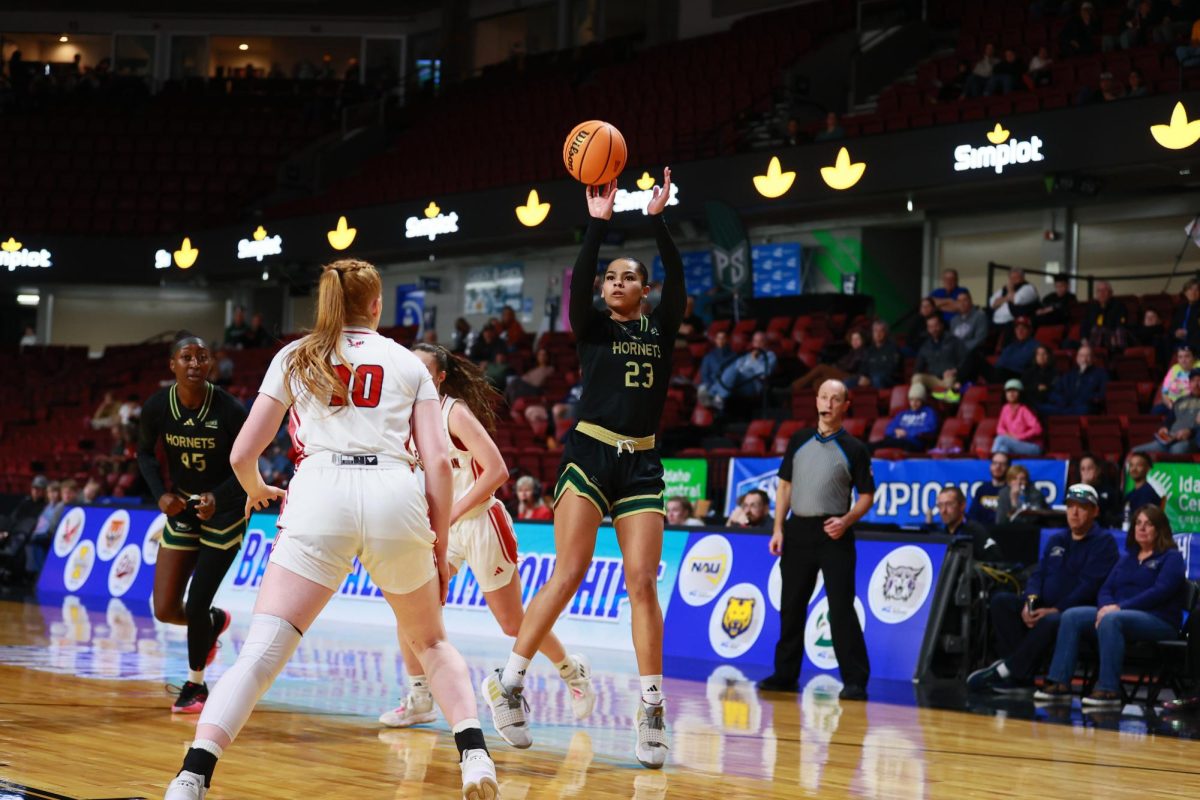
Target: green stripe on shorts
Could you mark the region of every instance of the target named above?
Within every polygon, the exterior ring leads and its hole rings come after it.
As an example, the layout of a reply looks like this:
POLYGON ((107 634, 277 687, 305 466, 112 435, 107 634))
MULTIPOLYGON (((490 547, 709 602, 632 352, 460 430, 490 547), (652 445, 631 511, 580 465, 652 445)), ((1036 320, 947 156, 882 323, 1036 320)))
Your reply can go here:
POLYGON ((622 517, 638 513, 651 512, 665 515, 665 508, 663 499, 661 495, 650 497, 633 498, 619 501, 613 506, 612 515, 614 521, 622 517))
POLYGON ((572 463, 567 465, 559 479, 555 489, 554 498, 556 504, 568 487, 595 504, 602 516, 608 513, 610 505, 601 492, 586 479, 579 467, 572 463))
POLYGON ((247 529, 247 519, 241 518, 231 525, 223 529, 201 525, 200 542, 207 546, 223 550, 238 546, 241 542, 247 529))

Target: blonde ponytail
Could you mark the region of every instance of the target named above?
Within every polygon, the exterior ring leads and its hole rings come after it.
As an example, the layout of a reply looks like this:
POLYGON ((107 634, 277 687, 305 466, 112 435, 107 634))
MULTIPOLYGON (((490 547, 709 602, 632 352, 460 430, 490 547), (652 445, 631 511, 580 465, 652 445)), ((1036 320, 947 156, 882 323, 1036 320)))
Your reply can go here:
POLYGON ((318 284, 317 314, 314 329, 295 348, 284 366, 289 379, 285 383, 290 393, 292 377, 298 381, 306 392, 317 398, 339 399, 338 407, 348 403, 349 388, 336 372, 333 365, 347 363, 341 348, 341 333, 347 323, 369 320, 371 302, 380 296, 381 282, 377 270, 369 263, 352 259, 344 259, 325 266, 318 284))

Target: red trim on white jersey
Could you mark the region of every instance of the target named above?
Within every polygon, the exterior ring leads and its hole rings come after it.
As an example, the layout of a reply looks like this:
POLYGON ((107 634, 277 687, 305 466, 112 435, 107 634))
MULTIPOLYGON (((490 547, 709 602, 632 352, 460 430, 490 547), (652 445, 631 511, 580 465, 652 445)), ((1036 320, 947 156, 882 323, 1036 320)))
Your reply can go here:
POLYGON ((488 514, 494 531, 500 543, 502 553, 508 563, 517 564, 518 554, 516 536, 508 517, 500 503, 494 501, 489 509, 488 514))
POLYGON ((292 447, 296 454, 296 458, 294 462, 294 467, 299 467, 301 463, 307 455, 304 451, 304 445, 298 434, 301 423, 294 404, 289 411, 288 432, 292 442, 292 447))

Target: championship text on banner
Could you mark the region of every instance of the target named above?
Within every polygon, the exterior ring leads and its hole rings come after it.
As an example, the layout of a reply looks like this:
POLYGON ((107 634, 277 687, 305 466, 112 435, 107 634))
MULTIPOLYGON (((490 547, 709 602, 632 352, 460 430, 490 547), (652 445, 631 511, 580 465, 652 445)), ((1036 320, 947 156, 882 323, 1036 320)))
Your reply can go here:
MULTIPOLYGON (((664 652, 676 673, 688 672, 684 662, 722 660, 738 665, 772 666, 779 635, 782 582, 778 558, 769 554, 765 535, 702 531, 689 534, 665 630, 664 652)), ((862 538, 857 539, 856 599, 854 605, 865 636, 874 677, 896 680, 912 680, 947 545, 922 538, 909 543, 899 536, 886 539, 862 538)), ((804 638, 805 671, 829 671, 838 667, 831 639, 824 583, 820 575, 809 602, 804 638)))
MULTIPOLYGON (((876 484, 875 502, 871 510, 863 519, 864 523, 887 523, 905 526, 925 525, 927 512, 936 514, 936 495, 945 486, 958 486, 970 500, 978 486, 989 480, 989 462, 982 460, 953 459, 937 460, 915 459, 896 461, 873 459, 872 466, 876 484)), ((769 496, 773 514, 780 457, 764 458, 733 458, 730 463, 725 514, 731 514, 739 498, 751 489, 763 489, 769 496)), ((1034 483, 1052 505, 1061 504, 1065 488, 1067 462, 1052 460, 1017 461, 1027 468, 1034 483)))

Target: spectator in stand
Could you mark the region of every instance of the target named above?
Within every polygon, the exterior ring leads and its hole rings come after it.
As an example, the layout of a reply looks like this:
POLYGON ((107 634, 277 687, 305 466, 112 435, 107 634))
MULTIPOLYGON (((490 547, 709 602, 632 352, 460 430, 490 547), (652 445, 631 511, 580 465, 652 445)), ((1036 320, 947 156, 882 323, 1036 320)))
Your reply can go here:
POLYGON ((1019 463, 1010 467, 1006 476, 1006 488, 998 494, 996 509, 996 525, 1004 525, 1016 522, 1022 513, 1029 510, 1045 510, 1049 507, 1044 494, 1034 485, 1027 469, 1019 463))
POLYGON ((979 308, 973 304, 971 293, 963 287, 955 301, 957 312, 949 321, 949 329, 951 334, 962 341, 965 351, 969 354, 977 352, 986 340, 988 332, 988 324, 987 315, 979 308))
POLYGON ((787 120, 782 137, 782 144, 785 146, 795 146, 805 142, 801 133, 799 121, 793 117, 787 120))
POLYGON ((927 322, 929 318, 938 314, 933 298, 927 297, 921 300, 918 309, 918 315, 909 328, 907 339, 906 354, 912 356, 916 355, 929 337, 927 322))
MULTIPOLYGON (((1196 19, 1192 26, 1188 44, 1177 46, 1175 53, 1181 67, 1189 67, 1200 64, 1200 19, 1196 19)), ((1178 21, 1171 19, 1169 15, 1164 18, 1164 22, 1168 25, 1178 21)), ((1164 39, 1167 44, 1174 40, 1174 35, 1164 39)))
POLYGON ((867 351, 862 331, 856 329, 850 331, 847 337, 849 348, 834 364, 818 364, 792 383, 793 391, 818 386, 826 380, 833 379, 849 384, 852 378, 861 375, 867 351))
POLYGON ((229 354, 228 349, 222 346, 217 351, 211 363, 209 380, 216 385, 226 389, 232 385, 235 369, 235 365, 229 354))
POLYGON ((1149 505, 1161 508, 1164 500, 1147 478, 1152 466, 1151 458, 1143 453, 1131 452, 1127 458, 1126 465, 1126 474, 1133 486, 1125 494, 1123 500, 1123 513, 1124 527, 1128 530, 1128 525, 1137 510, 1145 506, 1149 505))
POLYGON ((1091 453, 1084 453, 1079 460, 1080 482, 1090 486, 1096 491, 1100 509, 1098 523, 1105 528, 1121 528, 1123 521, 1123 497, 1121 491, 1104 477, 1104 465, 1098 457, 1091 453))
POLYGON ((1183 290, 1184 303, 1177 308, 1172 317, 1171 328, 1175 340, 1189 345, 1193 353, 1200 352, 1200 280, 1193 278, 1186 283, 1183 290))
POLYGON ((1200 369, 1193 368, 1189 374, 1189 395, 1176 401, 1168 412, 1165 425, 1158 431, 1154 440, 1132 448, 1136 452, 1148 453, 1161 452, 1176 454, 1189 454, 1196 451, 1197 435, 1200 430, 1200 369))
POLYGON ((727 519, 725 524, 729 527, 757 528, 770 529, 774 527, 774 521, 770 513, 770 499, 767 493, 761 489, 752 489, 740 498, 737 506, 727 519))
POLYGON ((1180 344, 1176 346, 1175 362, 1167 371, 1160 387, 1160 394, 1161 402, 1152 409, 1152 413, 1159 414, 1166 414, 1180 398, 1190 395, 1190 376, 1195 365, 1195 361, 1192 349, 1186 344, 1180 344))
POLYGON ((1009 279, 1005 285, 996 290, 989 300, 993 324, 999 327, 1009 326, 1017 317, 1026 316, 1035 312, 1040 303, 1038 292, 1034 286, 1025 281, 1025 271, 1020 268, 1012 268, 1009 273, 1009 279))
POLYGON ((508 361, 508 354, 505 350, 501 349, 494 354, 493 360, 484 367, 484 372, 488 380, 499 393, 505 393, 508 383, 514 372, 508 361))
POLYGON ((245 345, 244 337, 248 329, 245 319, 245 311, 243 307, 237 306, 234 310, 231 323, 226 327, 224 335, 224 343, 226 347, 234 349, 242 349, 245 345))
POLYGON ((767 380, 774 370, 777 362, 777 355, 767 348, 766 334, 762 331, 756 331, 752 336, 749 350, 726 367, 717 386, 713 387, 712 396, 716 408, 723 409, 726 403, 731 396, 747 399, 761 398, 765 395, 767 380))
POLYGON ((703 524, 701 520, 695 518, 693 505, 687 498, 680 496, 673 496, 667 500, 666 509, 667 524, 678 526, 699 526, 703 524))
POLYGON ((858 381, 859 387, 890 388, 895 385, 900 363, 900 352, 890 335, 889 325, 884 320, 876 320, 872 325, 872 340, 865 353, 858 381))
POLYGON ((715 332, 713 339, 714 347, 705 354, 702 360, 698 376, 697 395, 697 402, 706 407, 712 407, 714 403, 712 397, 713 390, 720 384, 721 377, 724 371, 738 356, 729 345, 729 335, 725 330, 715 332))
POLYGON ((958 376, 966 358, 967 353, 960 339, 946 334, 944 323, 941 316, 936 313, 926 319, 928 336, 917 355, 912 383, 920 383, 936 397, 940 394, 957 392, 958 376))
POLYGON ((472 333, 470 324, 465 318, 460 317, 455 320, 450 349, 453 354, 460 355, 466 355, 468 349, 472 342, 472 333))
POLYGON ((560 402, 554 404, 551 410, 552 415, 556 423, 574 421, 577 417, 576 409, 582 393, 582 383, 577 381, 568 390, 560 402))
POLYGON ((1044 345, 1039 345, 1036 350, 1033 363, 1025 370, 1021 377, 1022 384, 1026 387, 1026 395, 1031 402, 1039 408, 1049 400, 1053 388, 1059 377, 1056 367, 1054 358, 1049 348, 1044 345))
POLYGON ((36 580, 45 562, 52 539, 63 514, 67 508, 76 505, 79 501, 77 483, 72 479, 68 479, 60 483, 61 499, 57 506, 48 503, 39 516, 37 525, 25 545, 25 571, 27 580, 36 580))
POLYGON ((479 335, 472 344, 468 352, 468 358, 481 366, 495 361, 496 354, 508 352, 503 343, 498 337, 497 329, 490 325, 486 325, 481 330, 479 335))
POLYGON ((814 136, 815 141, 828 141, 837 140, 845 138, 845 132, 840 123, 839 117, 835 112, 831 111, 826 114, 825 127, 814 136))
MULTIPOLYGON (((1117 36, 1115 43, 1123 50, 1127 50, 1150 45, 1155 18, 1153 11, 1153 4, 1148 0, 1140 0, 1123 12, 1120 22, 1120 32, 1117 36)), ((1114 45, 1113 37, 1104 36, 1104 50, 1112 50, 1114 45)))
POLYGON ((1094 603, 1100 589, 1118 557, 1115 540, 1095 524, 1098 506, 1094 491, 1090 487, 1075 485, 1069 488, 1066 497, 1068 529, 1051 537, 1021 596, 1007 592, 994 592, 990 599, 990 616, 999 660, 987 667, 972 673, 967 680, 967 689, 972 692, 1027 693, 1032 690, 1035 672, 1054 646, 1063 613, 1069 609, 1094 603))
POLYGON ((927 391, 924 385, 915 383, 910 386, 908 393, 909 409, 898 412, 887 425, 884 438, 871 446, 872 452, 886 448, 897 448, 912 453, 924 452, 936 438, 939 421, 935 410, 926 404, 927 391))
POLYGON ((1160 508, 1149 506, 1138 509, 1126 540, 1125 553, 1113 568, 1098 593, 1096 605, 1081 605, 1064 612, 1059 627, 1047 684, 1034 695, 1035 699, 1048 702, 1070 702, 1072 695, 1070 684, 1076 669, 1080 639, 1097 642, 1099 653, 1098 679, 1091 694, 1081 700, 1084 706, 1124 706, 1120 683, 1127 642, 1158 641, 1177 637, 1183 617, 1186 577, 1184 560, 1174 541, 1169 520, 1160 508))
POLYGON ((49 503, 58 501, 59 483, 48 481, 44 475, 37 475, 32 480, 28 495, 21 498, 13 508, 0 523, 0 570, 7 572, 21 572, 22 567, 12 564, 13 559, 23 552, 26 541, 36 528, 40 516, 49 503))
POLYGON ((1001 95, 1012 92, 1019 85, 1024 69, 1018 60, 1016 51, 1011 48, 1005 48, 1003 55, 1003 59, 993 67, 992 76, 988 79, 984 92, 984 96, 1001 95))
POLYGON ((937 92, 930 99, 933 104, 954 102, 960 100, 965 94, 966 85, 971 75, 971 65, 966 61, 959 60, 955 75, 943 83, 938 84, 937 92))
POLYGON ((1174 352, 1174 339, 1167 334, 1161 318, 1157 311, 1152 308, 1146 308, 1143 314, 1142 324, 1132 328, 1130 332, 1132 343, 1138 346, 1153 348, 1155 363, 1160 367, 1167 362, 1174 352))
POLYGON ((1144 78, 1140 70, 1134 69, 1127 74, 1124 95, 1125 98, 1134 98, 1146 96, 1150 93, 1144 78))
POLYGON ((19 341, 19 347, 22 351, 27 347, 37 346, 38 340, 34 326, 26 325, 19 341))
POLYGON ((1060 33, 1060 54, 1065 58, 1095 54, 1096 50, 1095 38, 1099 36, 1101 32, 1100 24, 1091 2, 1084 2, 1080 7, 1079 13, 1071 17, 1060 33))
POLYGON ((1038 88, 1049 86, 1052 81, 1052 72, 1053 60, 1046 46, 1042 45, 1031 59, 1029 63, 1027 72, 1023 80, 1028 89, 1032 91, 1038 88))
POLYGON ((1075 355, 1075 367, 1062 375, 1056 380, 1048 402, 1039 407, 1040 413, 1046 416, 1086 415, 1098 412, 1107 386, 1108 376, 1106 371, 1092 363, 1093 351, 1085 342, 1078 349, 1075 355))
POLYGON ((1003 561, 1003 556, 1000 546, 980 523, 965 518, 966 499, 962 491, 956 486, 947 486, 939 492, 936 503, 938 512, 943 524, 939 532, 955 537, 969 538, 973 545, 973 558, 979 561, 1003 561))
POLYGON ((989 465, 990 480, 981 483, 974 492, 968 514, 968 519, 988 527, 997 524, 996 514, 999 494, 1007 487, 1007 474, 1011 464, 1011 458, 1006 453, 993 453, 989 465))
POLYGON ((957 301, 962 294, 969 292, 966 288, 959 285, 959 275, 956 269, 948 268, 942 272, 942 286, 932 291, 930 296, 938 310, 942 313, 943 318, 948 324, 961 310, 957 301))
POLYGON ((966 81, 964 93, 966 97, 978 97, 984 93, 993 74, 995 66, 999 63, 999 59, 995 56, 995 46, 990 42, 985 44, 981 58, 974 65, 971 72, 966 81))
POLYGON ((93 505, 102 504, 109 499, 103 496, 103 491, 104 487, 98 479, 94 477, 89 477, 85 483, 81 493, 79 501, 81 505, 93 505))
POLYGON ((688 340, 702 340, 708 324, 695 310, 696 300, 694 296, 687 296, 684 314, 680 326, 676 343, 676 347, 686 347, 688 340))
POLYGON ((993 442, 993 452, 1003 452, 1027 456, 1040 455, 1042 451, 1040 440, 1042 436, 1042 427, 1033 411, 1021 401, 1023 385, 1019 379, 1010 379, 1005 384, 1005 404, 1001 411, 997 428, 997 435, 993 442))
POLYGON ((1078 105, 1109 102, 1124 98, 1122 85, 1116 80, 1111 72, 1105 71, 1100 74, 1097 88, 1084 87, 1080 91, 1077 102, 1078 105))
POLYGON ((93 430, 111 430, 117 428, 120 423, 120 405, 116 399, 113 391, 106 391, 100 403, 90 419, 90 425, 93 430))
POLYGON ((1129 336, 1127 328, 1128 322, 1128 313, 1123 303, 1113 297, 1112 285, 1106 281, 1099 281, 1096 285, 1096 297, 1086 308, 1081 325, 1081 336, 1084 341, 1088 341, 1092 346, 1112 350, 1120 350, 1128 346, 1129 336))
POLYGON ((502 340, 506 343, 509 350, 514 349, 525 338, 525 331, 514 310, 511 306, 506 305, 502 307, 500 319, 497 325, 497 332, 502 340))
POLYGON ((268 346, 271 342, 271 338, 263 326, 263 317, 261 312, 256 312, 252 315, 250 325, 242 335, 243 346, 248 349, 251 348, 260 348, 268 346))
POLYGON ((547 380, 555 373, 555 369, 550 360, 549 351, 544 348, 539 348, 535 355, 535 365, 528 370, 524 374, 509 381, 505 390, 505 397, 511 407, 518 398, 541 395, 547 380))
POLYGON ((141 406, 137 393, 130 393, 121 404, 118 413, 120 424, 123 427, 133 424, 137 424, 140 420, 141 406))
POLYGON ((532 520, 551 521, 553 517, 553 510, 546 502, 542 495, 542 488, 539 482, 531 476, 526 475, 519 478, 516 483, 517 507, 513 516, 519 520, 532 520))
POLYGON ((1032 337, 1033 330, 1031 321, 1028 317, 1022 316, 1015 320, 1013 330, 1014 338, 1002 350, 992 370, 992 380, 999 382, 1014 378, 1019 378, 1033 361, 1039 343, 1032 337))
POLYGON ((1076 297, 1069 289, 1069 277, 1060 273, 1054 277, 1054 291, 1041 300, 1041 304, 1034 313, 1037 325, 1064 325, 1068 323, 1071 307, 1076 303, 1076 297))

